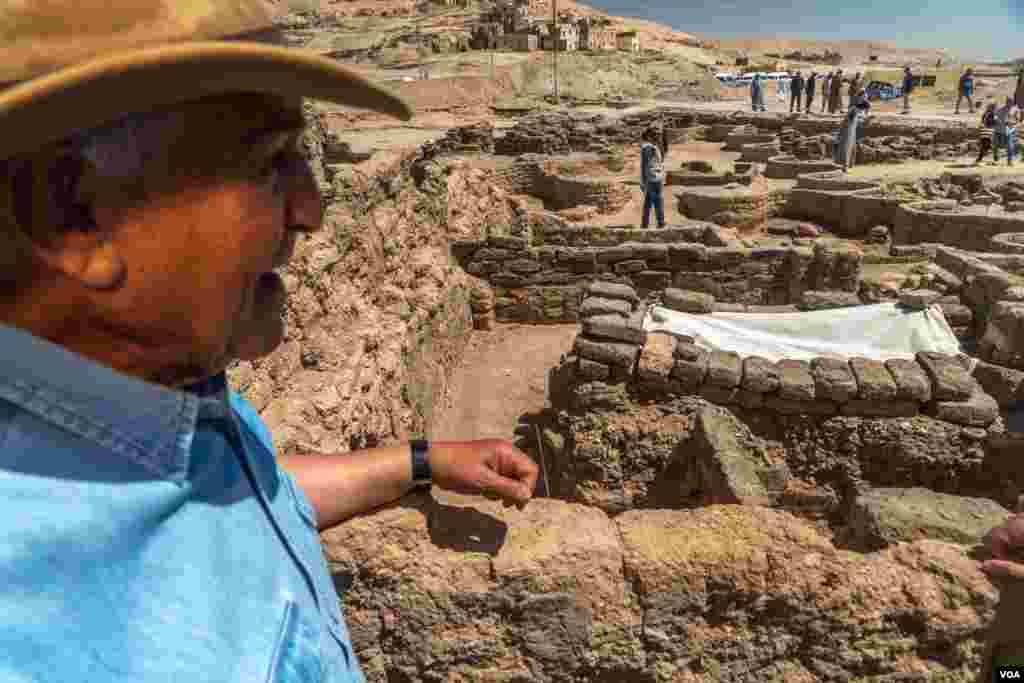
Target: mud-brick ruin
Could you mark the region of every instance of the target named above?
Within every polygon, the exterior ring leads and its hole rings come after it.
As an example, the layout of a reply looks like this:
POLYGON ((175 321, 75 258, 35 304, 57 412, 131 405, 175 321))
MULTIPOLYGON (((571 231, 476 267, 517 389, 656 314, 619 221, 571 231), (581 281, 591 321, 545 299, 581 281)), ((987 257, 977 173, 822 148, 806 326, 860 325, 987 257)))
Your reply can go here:
MULTIPOLYGON (((517 443, 544 466, 541 496, 519 511, 485 500, 423 495, 324 533, 323 540, 360 658, 371 682, 442 682, 974 681, 998 592, 976 567, 979 537, 1024 504, 1024 182, 956 166, 905 181, 841 174, 829 160, 834 121, 658 109, 615 117, 583 113, 531 113, 504 129, 481 124, 458 129, 399 158, 352 162, 319 126, 308 141, 328 202, 327 233, 299 246, 288 345, 271 360, 235 368, 234 377, 275 429, 279 448, 328 451, 428 433, 435 404, 470 335, 505 323, 577 325, 575 340, 548 374, 548 405, 522 425, 517 443), (904 359, 767 359, 699 347, 692 338, 644 329, 650 311, 787 315, 895 302, 910 315, 937 306, 963 346, 960 354, 921 353, 904 359), (671 143, 666 194, 671 219, 665 228, 640 229, 637 149, 641 132, 651 124, 665 128, 671 143)), ((970 128, 942 122, 874 117, 865 126, 859 158, 870 169, 976 154, 970 128)))

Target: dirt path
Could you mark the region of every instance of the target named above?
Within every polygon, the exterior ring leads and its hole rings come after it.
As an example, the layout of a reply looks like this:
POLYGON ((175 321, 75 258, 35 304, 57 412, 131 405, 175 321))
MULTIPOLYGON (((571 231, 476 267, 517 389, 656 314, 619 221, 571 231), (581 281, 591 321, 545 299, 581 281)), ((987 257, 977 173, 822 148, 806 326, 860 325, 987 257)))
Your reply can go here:
POLYGON ((562 354, 570 351, 577 329, 575 324, 553 325, 499 325, 489 332, 475 332, 461 364, 454 372, 444 406, 432 425, 431 439, 511 438, 521 415, 538 412, 544 407, 547 372, 557 365, 562 354))

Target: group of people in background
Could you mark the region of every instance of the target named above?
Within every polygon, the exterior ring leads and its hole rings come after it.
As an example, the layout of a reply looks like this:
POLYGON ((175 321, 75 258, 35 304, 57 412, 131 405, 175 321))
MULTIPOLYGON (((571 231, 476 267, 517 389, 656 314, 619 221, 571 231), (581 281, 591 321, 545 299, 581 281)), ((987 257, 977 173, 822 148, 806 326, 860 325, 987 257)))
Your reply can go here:
MULTIPOLYGON (((842 68, 819 76, 818 72, 812 72, 805 78, 802 72, 798 71, 792 74, 789 81, 779 81, 780 93, 784 83, 788 92, 790 113, 810 113, 820 86, 821 102, 821 113, 839 113, 843 107, 843 86, 847 85, 847 97, 851 99, 864 88, 864 80, 859 72, 849 79, 844 79, 842 68)), ((761 75, 755 73, 751 82, 751 105, 754 112, 762 112, 767 111, 765 104, 765 83, 761 75)))

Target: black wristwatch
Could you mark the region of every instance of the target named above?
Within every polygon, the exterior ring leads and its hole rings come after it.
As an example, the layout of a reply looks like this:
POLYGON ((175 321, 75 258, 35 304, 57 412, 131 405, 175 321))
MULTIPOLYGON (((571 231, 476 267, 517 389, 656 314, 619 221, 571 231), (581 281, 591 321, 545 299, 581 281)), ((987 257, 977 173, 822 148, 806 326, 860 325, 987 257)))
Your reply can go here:
POLYGON ((432 472, 429 460, 430 441, 421 439, 411 441, 410 445, 412 469, 412 478, 414 487, 418 488, 425 487, 429 487, 432 483, 432 472))

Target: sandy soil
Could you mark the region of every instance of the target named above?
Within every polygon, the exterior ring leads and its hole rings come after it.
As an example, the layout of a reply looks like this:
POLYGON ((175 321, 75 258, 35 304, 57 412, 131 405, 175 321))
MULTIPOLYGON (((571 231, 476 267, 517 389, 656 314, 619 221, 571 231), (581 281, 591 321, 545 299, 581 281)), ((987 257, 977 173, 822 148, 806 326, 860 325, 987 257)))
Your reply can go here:
POLYGON ((453 374, 443 408, 439 411, 431 430, 431 439, 452 439, 503 438, 511 439, 521 416, 537 413, 544 408, 547 372, 557 365, 562 354, 570 351, 577 331, 576 324, 534 326, 514 324, 508 325, 499 324, 490 332, 475 331, 461 364, 453 374))

